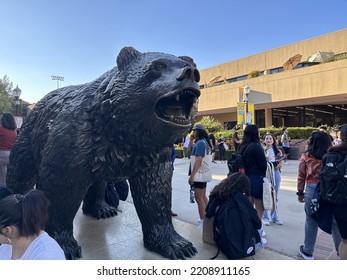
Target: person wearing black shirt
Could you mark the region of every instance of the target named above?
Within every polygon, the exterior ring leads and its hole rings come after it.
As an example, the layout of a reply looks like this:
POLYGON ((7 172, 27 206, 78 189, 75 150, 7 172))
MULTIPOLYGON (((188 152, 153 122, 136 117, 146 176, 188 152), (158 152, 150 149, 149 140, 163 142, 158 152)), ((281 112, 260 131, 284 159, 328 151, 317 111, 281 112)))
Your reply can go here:
POLYGON ((263 214, 264 210, 263 201, 263 178, 266 176, 267 164, 264 151, 260 143, 259 132, 257 125, 250 125, 252 124, 246 126, 243 137, 242 142, 239 148, 239 151, 243 156, 245 168, 245 173, 250 180, 251 184, 251 194, 254 205, 258 213, 259 218, 262 219, 263 214))
POLYGON ((216 145, 216 140, 214 134, 215 134, 215 130, 212 130, 210 134, 209 135, 210 145, 211 143, 212 148, 211 152, 212 158, 212 162, 216 163, 214 159, 215 159, 216 145))

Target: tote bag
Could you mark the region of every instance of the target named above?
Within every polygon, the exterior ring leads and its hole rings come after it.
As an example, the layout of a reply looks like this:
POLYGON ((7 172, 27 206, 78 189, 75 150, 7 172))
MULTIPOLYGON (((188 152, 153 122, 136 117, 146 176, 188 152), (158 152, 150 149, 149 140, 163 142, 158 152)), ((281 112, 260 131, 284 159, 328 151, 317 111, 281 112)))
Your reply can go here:
POLYGON ((272 185, 268 179, 267 178, 263 178, 263 201, 264 209, 267 210, 271 210, 273 207, 273 198, 272 189, 272 185))
MULTIPOLYGON (((204 156, 200 167, 196 173, 194 177, 194 182, 210 182, 212 179, 212 156, 210 152, 207 154, 205 149, 205 156, 204 156)), ((193 169, 196 160, 196 156, 192 155, 191 156, 191 168, 193 169)))

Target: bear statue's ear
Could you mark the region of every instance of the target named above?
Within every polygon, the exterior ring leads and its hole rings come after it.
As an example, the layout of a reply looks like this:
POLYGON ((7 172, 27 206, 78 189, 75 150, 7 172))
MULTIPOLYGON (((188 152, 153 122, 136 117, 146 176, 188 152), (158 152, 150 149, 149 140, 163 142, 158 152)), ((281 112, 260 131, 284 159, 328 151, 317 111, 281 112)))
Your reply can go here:
POLYGON ((187 56, 179 56, 179 58, 190 63, 192 66, 196 67, 196 65, 194 61, 191 57, 187 56))
POLYGON ((116 62, 119 70, 122 70, 128 65, 135 59, 140 55, 140 52, 135 49, 136 48, 130 47, 123 47, 117 57, 116 62))

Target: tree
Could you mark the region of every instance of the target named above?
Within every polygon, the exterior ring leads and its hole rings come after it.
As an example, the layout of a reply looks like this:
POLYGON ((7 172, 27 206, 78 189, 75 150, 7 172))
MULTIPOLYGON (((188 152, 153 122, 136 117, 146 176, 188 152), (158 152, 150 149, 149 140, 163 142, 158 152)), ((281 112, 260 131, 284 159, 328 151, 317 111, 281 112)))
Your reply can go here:
POLYGON ((201 119, 200 123, 204 125, 209 131, 215 130, 216 131, 222 131, 224 128, 222 124, 218 121, 213 118, 214 117, 209 116, 205 116, 201 119))
POLYGON ((10 81, 7 75, 6 75, 1 79, 0 80, 0 113, 6 112, 12 110, 15 104, 13 99, 11 99, 10 93, 11 95, 13 85, 10 81))
POLYGON ((255 70, 251 71, 248 75, 248 79, 254 78, 259 76, 260 74, 260 72, 258 70, 255 70))

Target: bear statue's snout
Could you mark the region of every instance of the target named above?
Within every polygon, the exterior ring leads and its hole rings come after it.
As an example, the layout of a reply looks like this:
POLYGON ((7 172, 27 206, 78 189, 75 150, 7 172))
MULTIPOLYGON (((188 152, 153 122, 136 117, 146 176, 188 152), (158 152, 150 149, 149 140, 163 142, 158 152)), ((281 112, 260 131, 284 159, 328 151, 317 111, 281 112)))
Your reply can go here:
POLYGON ((176 79, 179 81, 181 81, 185 79, 188 79, 192 81, 199 82, 200 80, 200 74, 198 70, 194 67, 190 66, 185 66, 187 67, 184 67, 179 75, 176 79))

